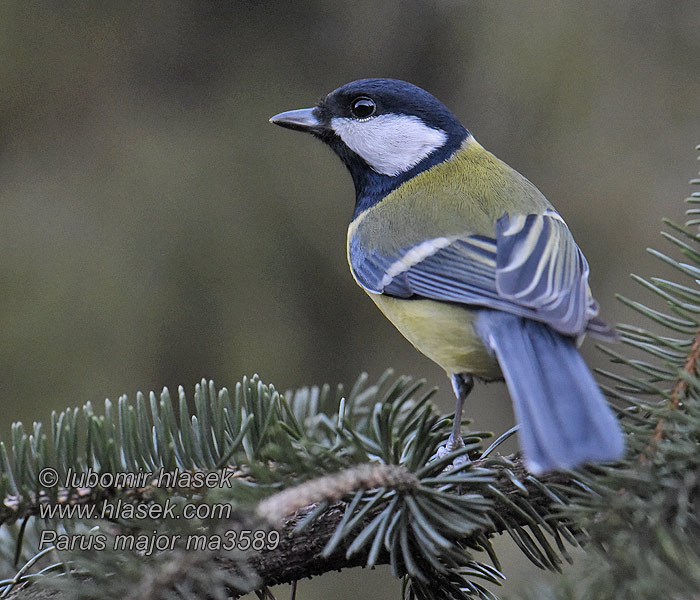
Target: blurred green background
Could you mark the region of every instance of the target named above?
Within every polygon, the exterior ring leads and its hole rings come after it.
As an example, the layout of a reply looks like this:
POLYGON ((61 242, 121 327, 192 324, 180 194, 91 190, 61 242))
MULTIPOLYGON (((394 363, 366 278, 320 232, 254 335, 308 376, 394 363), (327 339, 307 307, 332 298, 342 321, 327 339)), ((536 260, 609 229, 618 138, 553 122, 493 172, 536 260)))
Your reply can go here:
MULTIPOLYGON (((607 321, 631 318, 613 293, 644 297, 627 274, 659 272, 643 248, 662 245, 657 235, 662 215, 680 219, 687 181, 697 171, 693 147, 700 141, 698 110, 700 94, 700 6, 697 1, 487 2, 450 0, 325 2, 317 1, 42 2, 8 0, 0 6, 0 360, 4 438, 13 420, 46 420, 53 409, 181 384, 189 391, 204 376, 226 386, 253 372, 282 389, 310 383, 352 382, 363 369, 376 377, 388 366, 441 386, 438 398, 444 411, 452 408, 452 396, 443 373, 406 343, 351 280, 345 261, 345 232, 354 197, 350 177, 336 158, 315 139, 268 125, 267 118, 283 110, 310 106, 321 96, 352 79, 374 76, 403 78, 426 88, 446 103, 482 144, 531 179, 559 209, 591 263, 593 289, 607 321)), ((397 597, 399 587, 380 571, 327 577, 301 586, 308 598, 397 597)), ((467 411, 478 427, 503 432, 513 421, 504 386, 477 386, 467 411)), ((519 560, 506 566, 517 589, 533 572, 519 560)), ((584 350, 594 365, 607 363, 589 341, 584 350)))

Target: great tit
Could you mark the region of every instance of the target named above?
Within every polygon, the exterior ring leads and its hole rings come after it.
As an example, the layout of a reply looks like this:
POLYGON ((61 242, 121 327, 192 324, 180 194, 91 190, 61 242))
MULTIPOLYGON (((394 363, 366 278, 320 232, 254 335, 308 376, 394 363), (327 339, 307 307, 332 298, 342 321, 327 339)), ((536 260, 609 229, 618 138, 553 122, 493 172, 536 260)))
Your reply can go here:
POLYGON ((533 473, 577 467, 583 463, 616 460, 623 454, 624 442, 619 424, 576 347, 586 332, 607 340, 616 338, 614 331, 596 318, 599 310, 588 285, 589 266, 562 218, 532 182, 484 149, 441 101, 419 87, 400 80, 375 78, 353 81, 333 91, 312 108, 282 112, 269 119, 275 125, 311 133, 331 147, 347 167, 355 184, 356 202, 347 237, 347 256, 353 277, 385 315, 418 350, 441 366, 450 377, 457 399, 454 426, 446 447, 449 452, 462 446, 461 419, 463 404, 475 380, 505 380, 512 398, 526 467, 533 473))

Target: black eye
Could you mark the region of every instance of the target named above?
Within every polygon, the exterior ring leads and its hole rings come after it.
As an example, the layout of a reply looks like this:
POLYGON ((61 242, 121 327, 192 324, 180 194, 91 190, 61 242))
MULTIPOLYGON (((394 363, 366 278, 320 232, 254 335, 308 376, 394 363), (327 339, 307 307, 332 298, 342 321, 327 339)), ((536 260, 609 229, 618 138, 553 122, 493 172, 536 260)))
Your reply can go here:
POLYGON ((352 102, 351 111, 354 117, 362 119, 369 117, 376 111, 376 105, 374 101, 367 97, 358 97, 352 102))

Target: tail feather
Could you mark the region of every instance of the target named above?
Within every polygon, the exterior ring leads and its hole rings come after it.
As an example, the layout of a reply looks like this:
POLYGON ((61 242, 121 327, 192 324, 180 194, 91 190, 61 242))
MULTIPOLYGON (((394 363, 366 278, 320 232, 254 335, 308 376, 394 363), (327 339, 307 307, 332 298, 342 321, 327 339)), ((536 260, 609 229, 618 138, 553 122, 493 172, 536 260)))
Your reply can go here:
POLYGON ((565 337, 542 323, 496 311, 482 311, 477 322, 477 329, 485 344, 495 353, 513 400, 515 413, 520 425, 519 437, 526 464, 530 472, 539 473, 554 469, 574 468, 586 462, 601 462, 620 458, 624 450, 624 439, 618 422, 571 338, 565 337))

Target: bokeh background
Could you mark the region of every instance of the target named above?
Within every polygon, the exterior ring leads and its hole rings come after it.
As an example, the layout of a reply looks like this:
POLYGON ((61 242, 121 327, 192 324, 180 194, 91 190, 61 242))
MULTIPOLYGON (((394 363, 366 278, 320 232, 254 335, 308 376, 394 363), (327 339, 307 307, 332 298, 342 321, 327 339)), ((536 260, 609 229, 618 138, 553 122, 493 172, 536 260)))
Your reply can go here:
MULTIPOLYGON (((3 439, 13 420, 46 420, 53 409, 181 384, 189 391, 204 376, 226 386, 253 372, 282 389, 312 383, 353 381, 363 369, 376 378, 387 366, 442 387, 437 399, 446 412, 452 405, 451 392, 442 372, 407 344, 352 281, 345 262, 345 230, 352 211, 353 191, 350 178, 330 151, 310 137, 273 127, 266 119, 283 110, 310 106, 321 96, 351 79, 373 76, 400 77, 424 87, 443 100, 483 144, 538 185, 564 216, 592 266, 592 285, 606 319, 613 322, 637 318, 614 299, 615 292, 645 298, 628 273, 651 274, 660 270, 644 250, 648 246, 664 247, 658 235, 662 216, 682 219, 682 200, 697 169, 694 147, 700 140, 700 5, 695 1, 487 2, 472 0, 358 0, 354 2, 237 0, 44 2, 8 0, 0 4, 0 367, 3 439)), ((330 576, 301 585, 307 598, 398 597, 398 586, 382 569, 330 576)), ((513 423, 504 386, 478 386, 467 410, 479 428, 502 432, 513 423)), ((538 575, 515 554, 505 562, 512 590, 538 575)), ((603 367, 607 362, 589 341, 584 350, 592 363, 603 367)))

